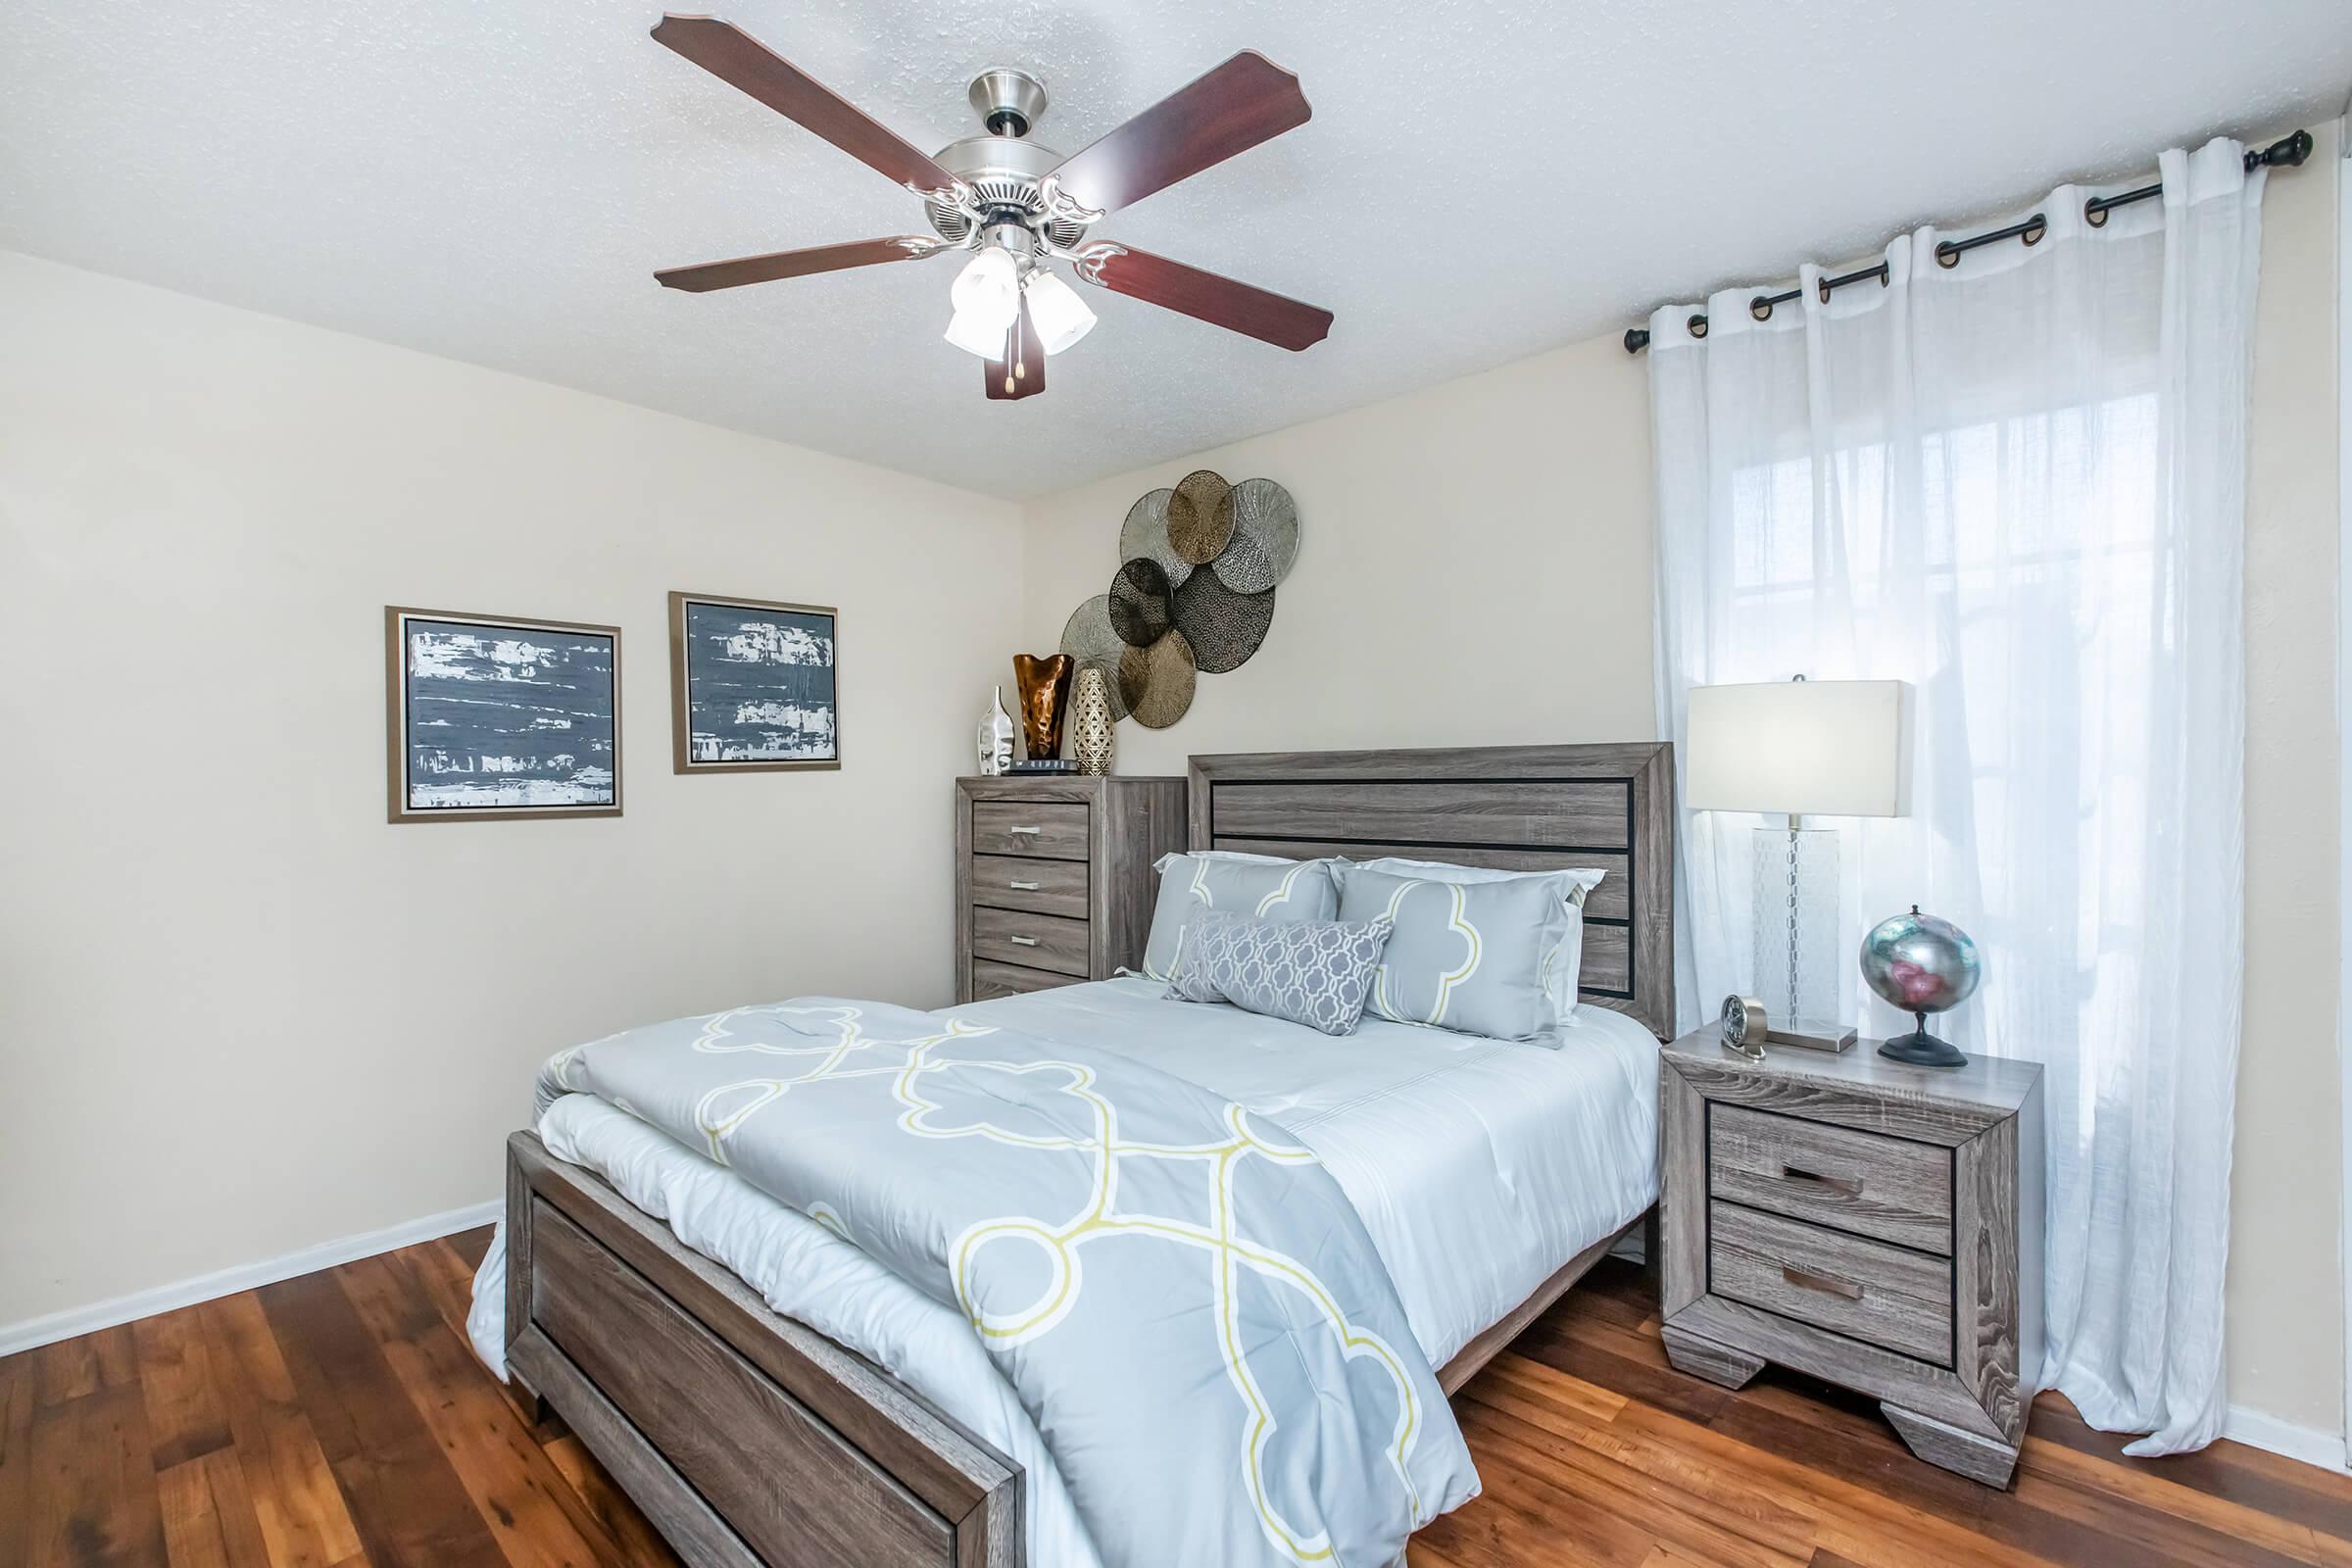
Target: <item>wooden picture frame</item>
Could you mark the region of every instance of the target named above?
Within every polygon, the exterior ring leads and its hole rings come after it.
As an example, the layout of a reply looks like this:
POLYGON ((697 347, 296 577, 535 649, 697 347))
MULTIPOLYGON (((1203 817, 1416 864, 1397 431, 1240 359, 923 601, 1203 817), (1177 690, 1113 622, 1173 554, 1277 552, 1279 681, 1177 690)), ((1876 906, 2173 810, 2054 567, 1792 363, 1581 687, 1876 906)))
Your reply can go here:
POLYGON ((671 590, 668 596, 673 772, 681 775, 740 772, 837 770, 841 765, 838 668, 838 610, 829 607, 671 590), (731 668, 723 683, 697 656, 721 645, 739 651, 740 657, 712 656, 731 668), (735 713, 713 722, 712 711, 730 706, 735 713), (703 696, 713 685, 722 695, 703 696), (707 705, 698 716, 698 697, 707 705))
POLYGON ((393 607, 385 609, 388 822, 401 823, 622 815, 620 627, 610 625, 393 607), (447 687, 477 679, 515 696, 496 717, 477 718, 477 702, 452 703, 447 687), (494 760, 483 748, 506 737, 557 735, 573 743, 565 750, 510 754, 494 760), (429 622, 451 630, 434 667, 418 667, 412 633, 429 622), (461 737, 473 730, 466 758, 433 747, 419 731, 447 727, 461 737), (514 638, 482 638, 483 633, 514 632, 514 638))

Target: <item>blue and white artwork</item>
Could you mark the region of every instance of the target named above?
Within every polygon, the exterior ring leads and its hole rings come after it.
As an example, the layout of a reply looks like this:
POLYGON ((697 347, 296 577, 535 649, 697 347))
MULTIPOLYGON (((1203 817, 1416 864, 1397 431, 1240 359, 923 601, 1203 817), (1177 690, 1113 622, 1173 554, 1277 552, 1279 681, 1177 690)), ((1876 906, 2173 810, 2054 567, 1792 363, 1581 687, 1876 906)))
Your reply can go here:
POLYGON ((837 765, 840 758, 837 710, 835 613, 827 609, 700 599, 678 594, 673 611, 673 630, 683 662, 683 732, 679 769, 837 765))
POLYGON ((613 810, 617 808, 616 693, 617 632, 602 629, 437 617, 396 611, 401 660, 402 812, 406 817, 484 811, 613 810))

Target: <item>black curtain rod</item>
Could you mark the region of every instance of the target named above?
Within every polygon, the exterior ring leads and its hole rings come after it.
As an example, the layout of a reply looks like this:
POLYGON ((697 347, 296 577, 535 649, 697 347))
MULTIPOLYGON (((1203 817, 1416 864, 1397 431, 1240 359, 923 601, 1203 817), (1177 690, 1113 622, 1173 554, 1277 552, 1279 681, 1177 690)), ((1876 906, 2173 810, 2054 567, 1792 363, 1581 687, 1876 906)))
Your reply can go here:
MULTIPOLYGON (((1963 253, 1987 244, 2018 237, 2030 248, 2046 236, 2046 217, 2038 213, 2018 223, 1964 239, 1941 241, 1935 251, 1939 267, 1953 268, 1963 253)), ((2259 167, 2301 167, 2315 147, 2308 130, 2300 129, 2261 150, 2243 154, 2244 169, 2249 172, 2259 167)), ((2084 205, 2084 219, 2092 227, 2102 227, 2112 210, 2161 195, 2163 187, 2159 181, 2112 196, 2089 199, 2084 205)), ((1872 278, 1886 286, 1890 281, 1888 266, 1885 263, 1818 281, 1819 298, 1826 304, 1834 290, 1872 278)), ((1801 287, 1774 294, 1757 294, 1748 303, 1749 314, 1759 321, 1768 319, 1776 307, 1801 297, 1801 287)), ((1645 328, 1628 328, 1623 341, 1628 354, 1640 353, 1650 343, 1651 333, 1645 328)), ((1686 326, 1692 338, 1706 337, 1709 318, 1701 312, 1689 317, 1686 326)))

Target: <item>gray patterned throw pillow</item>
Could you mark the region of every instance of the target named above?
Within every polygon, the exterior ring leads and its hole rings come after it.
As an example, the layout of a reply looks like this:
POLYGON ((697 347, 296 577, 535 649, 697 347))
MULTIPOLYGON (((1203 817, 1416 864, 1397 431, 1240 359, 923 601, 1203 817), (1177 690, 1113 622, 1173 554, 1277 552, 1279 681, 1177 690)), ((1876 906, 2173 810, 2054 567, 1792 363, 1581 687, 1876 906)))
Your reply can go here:
POLYGON ((1566 944, 1574 930, 1559 887, 1547 877, 1466 884, 1402 877, 1349 864, 1344 869, 1340 915, 1344 921, 1391 920, 1396 929, 1381 961, 1367 1006, 1372 1013, 1401 1022, 1427 1024, 1501 1040, 1558 1042, 1558 1017, 1550 985, 1554 968, 1567 960, 1566 944))
POLYGON ((1190 939, 1190 926, 1201 910, 1215 909, 1278 921, 1329 921, 1337 912, 1338 891, 1330 863, 1218 854, 1179 853, 1159 860, 1160 884, 1142 967, 1149 979, 1171 982, 1190 939))
POLYGON ((1249 1011, 1299 1023, 1331 1035, 1352 1034, 1363 1012, 1367 994, 1391 932, 1390 922, 1281 921, 1204 908, 1190 923, 1185 954, 1166 995, 1169 999, 1196 1002, 1228 1002, 1249 1011))

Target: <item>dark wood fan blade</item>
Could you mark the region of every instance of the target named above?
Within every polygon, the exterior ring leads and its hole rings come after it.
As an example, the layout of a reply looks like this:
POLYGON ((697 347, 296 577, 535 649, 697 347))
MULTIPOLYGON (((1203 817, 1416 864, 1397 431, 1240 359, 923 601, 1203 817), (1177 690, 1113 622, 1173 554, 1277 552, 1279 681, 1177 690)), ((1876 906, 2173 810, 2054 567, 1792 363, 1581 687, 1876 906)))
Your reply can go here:
POLYGON ((1065 160, 1054 173, 1059 188, 1082 207, 1106 211, 1128 205, 1307 122, 1311 112, 1295 76, 1253 51, 1244 51, 1065 160))
POLYGON ((654 39, 898 182, 925 195, 952 192, 957 180, 929 157, 734 25, 710 17, 670 15, 651 29, 654 39))
POLYGON ((1331 312, 1147 252, 1104 242, 1081 248, 1076 272, 1089 282, 1296 352, 1306 349, 1326 337, 1334 318, 1331 312))
POLYGON ((1015 361, 991 360, 986 363, 986 393, 990 400, 1015 401, 1041 393, 1046 389, 1046 354, 1031 319, 1025 298, 1021 304, 1015 329, 1019 336, 1018 353, 1015 361))
POLYGON ((663 287, 701 292, 874 264, 923 258, 948 247, 944 241, 923 236, 899 236, 741 258, 657 271, 656 278, 663 287))

